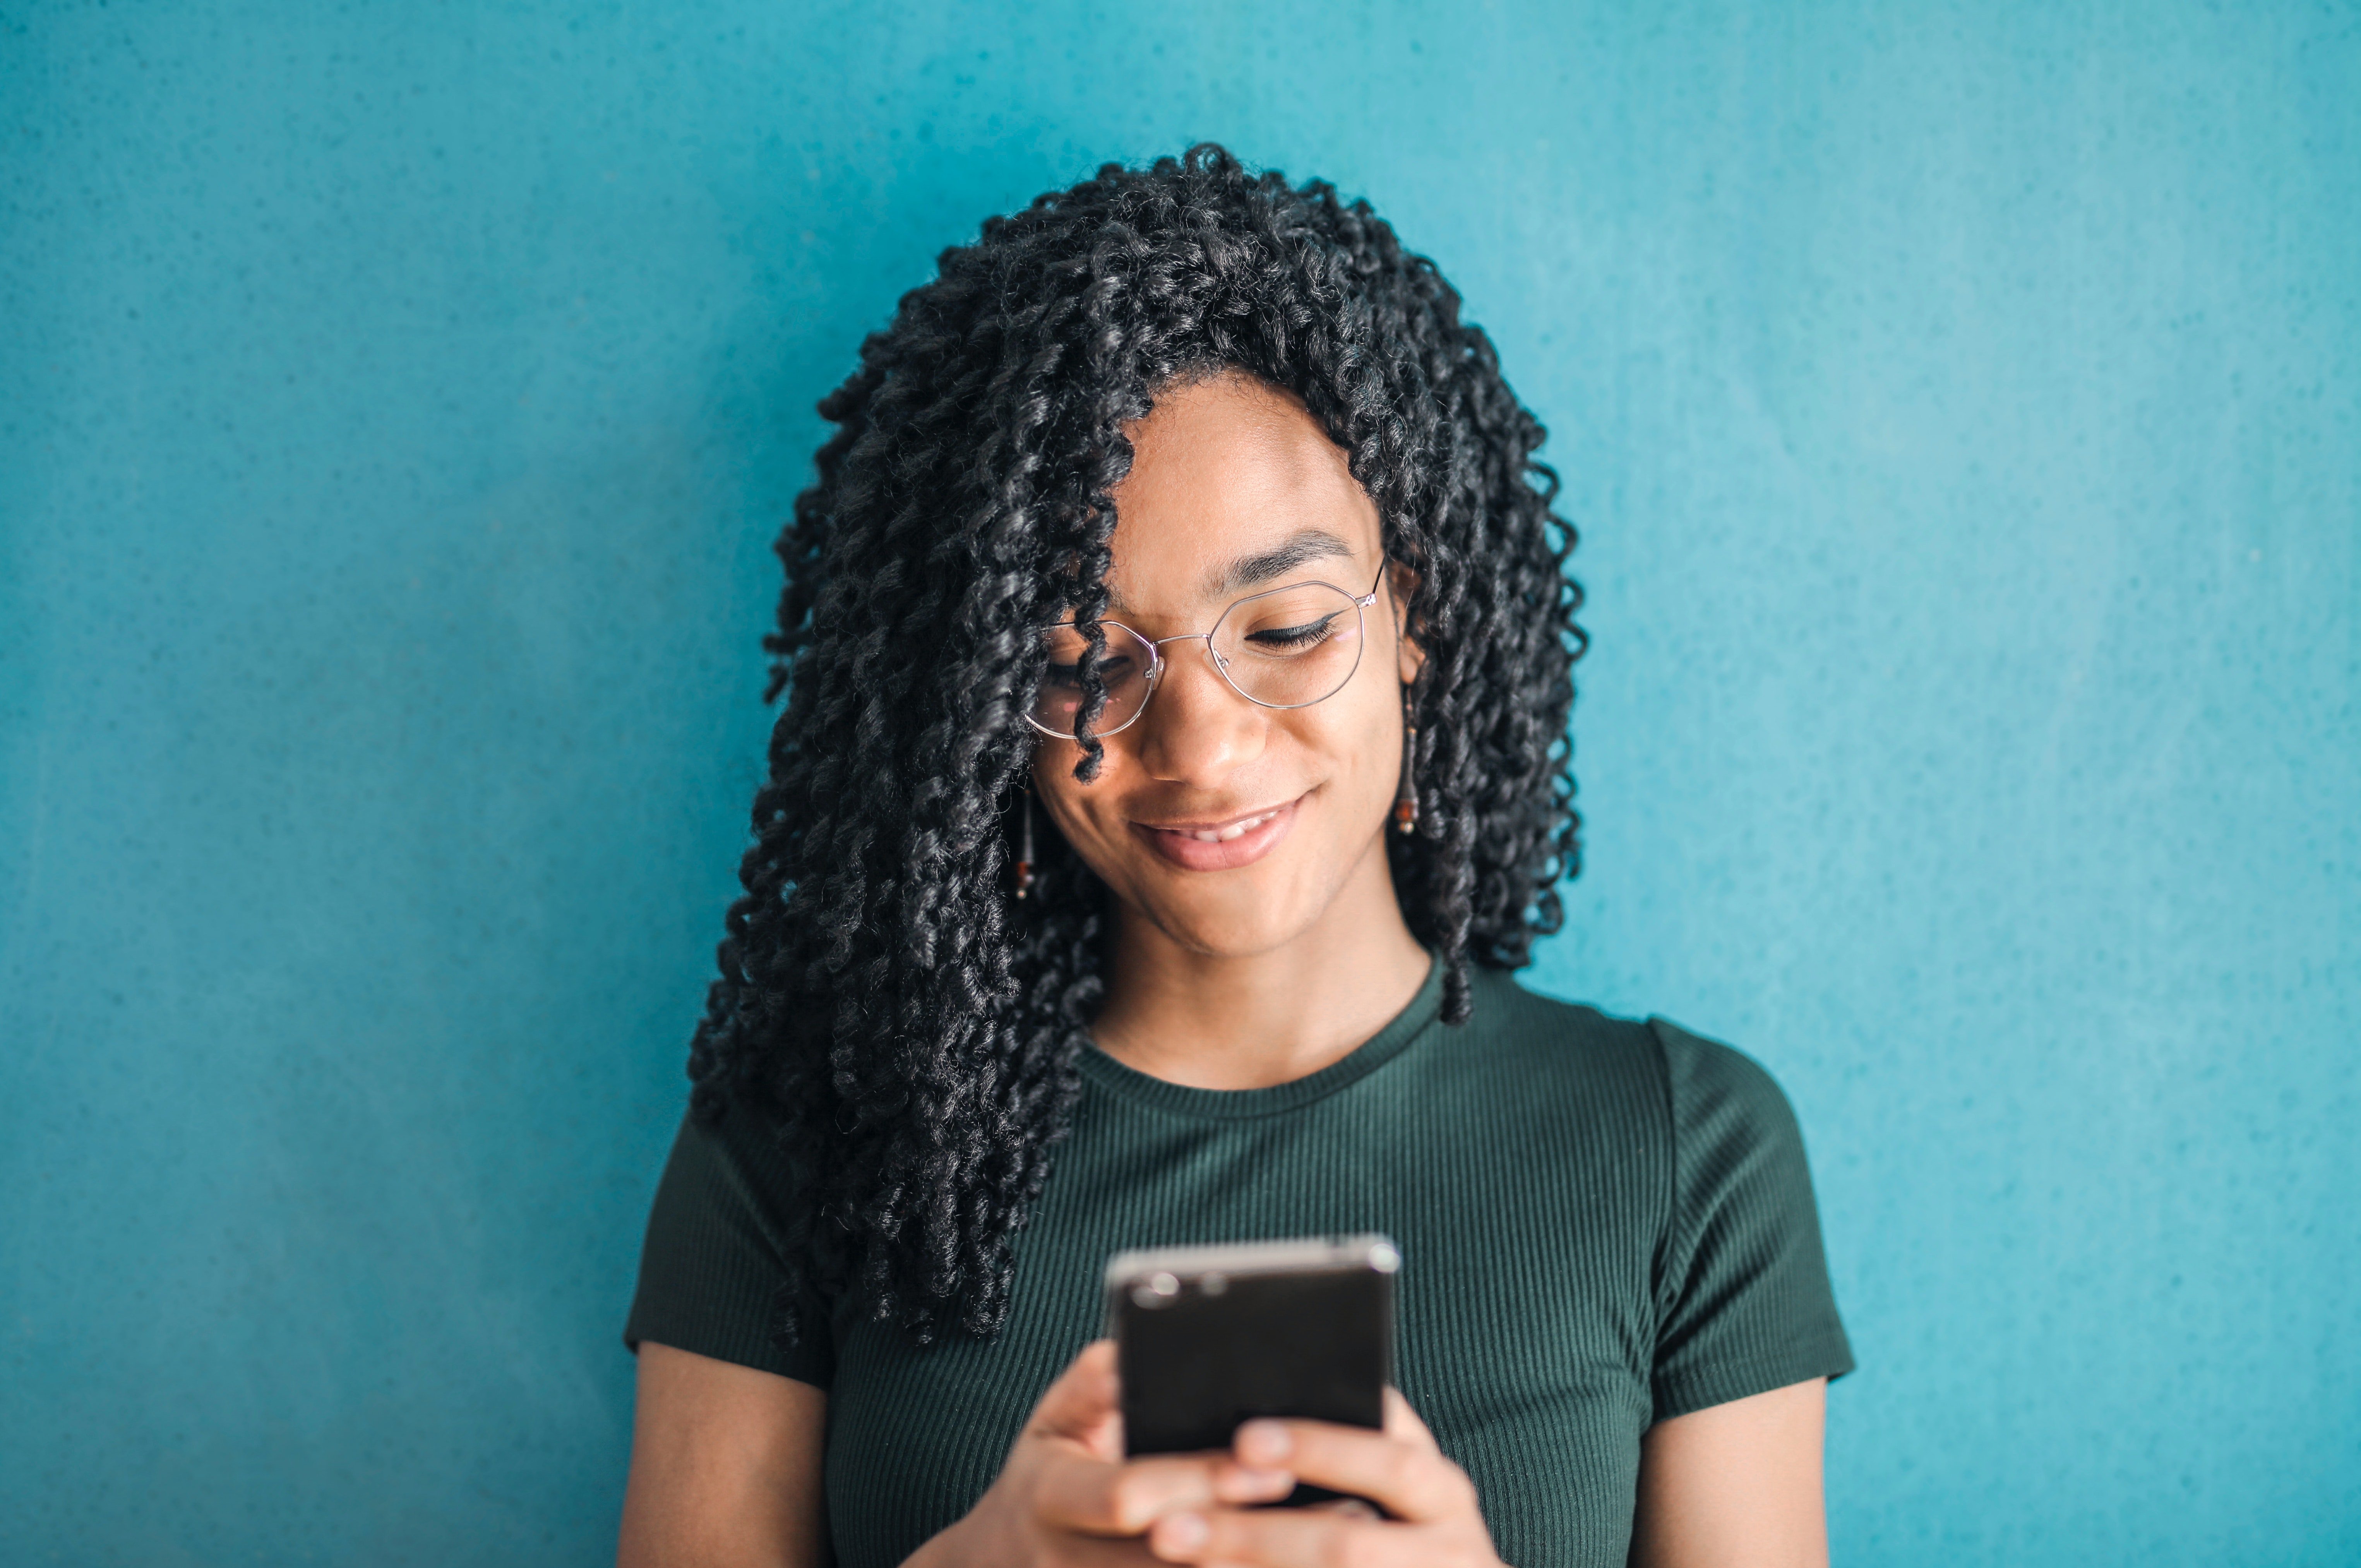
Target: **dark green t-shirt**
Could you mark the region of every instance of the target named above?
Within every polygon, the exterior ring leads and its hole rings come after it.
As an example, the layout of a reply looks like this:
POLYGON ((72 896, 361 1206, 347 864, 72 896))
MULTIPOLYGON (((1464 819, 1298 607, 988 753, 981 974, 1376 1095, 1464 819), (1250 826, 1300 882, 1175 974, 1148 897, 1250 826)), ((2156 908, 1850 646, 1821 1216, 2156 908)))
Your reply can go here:
POLYGON ((1828 1284, 1804 1152, 1794 1116, 1772 1079, 1748 1058, 1659 1020, 1632 1023, 1527 993, 1504 975, 1477 971, 1473 1019, 1456 1029, 1439 1023, 1439 971, 1384 1031, 1323 1071, 1273 1088, 1228 1092, 1174 1086, 1090 1051, 1072 1128, 1029 1225, 1017 1235, 1011 1315, 998 1338, 917 1348, 846 1300, 788 1349, 771 1333, 780 1236, 798 1198, 757 1119, 735 1110, 717 1128, 684 1125, 658 1190, 627 1335, 774 1372, 829 1390, 826 1480, 831 1530, 841 1568, 888 1568, 971 1508, 994 1475, 1039 1392, 1102 1328, 1101 1273, 1108 1254, 1127 1247, 1377 1231, 1400 1244, 1398 1378, 1444 1451, 1472 1475, 1502 1560, 1526 1568, 1625 1563, 1642 1431, 1656 1420, 1852 1367, 1828 1284))

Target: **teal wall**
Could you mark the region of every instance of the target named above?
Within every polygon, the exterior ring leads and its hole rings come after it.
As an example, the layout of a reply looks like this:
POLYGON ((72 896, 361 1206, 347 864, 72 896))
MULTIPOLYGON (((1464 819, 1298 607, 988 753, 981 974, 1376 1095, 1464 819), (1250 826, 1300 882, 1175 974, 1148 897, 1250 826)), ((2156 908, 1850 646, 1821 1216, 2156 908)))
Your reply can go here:
POLYGON ((1709 0, 1686 4, 752 5, 291 4, 0 7, 0 1562, 21 1563, 597 1563, 609 1555, 626 1453, 630 1364, 616 1337, 765 732, 756 645, 774 587, 766 542, 806 471, 818 397, 941 247, 1044 188, 1202 137, 1369 195, 1457 280, 1554 435, 1598 635, 1576 724, 1592 858, 1537 983, 1722 1035, 1769 1062, 1801 1109, 1861 1372, 1832 1395, 1830 1507, 1845 1564, 2348 1564, 2361 1560, 2361 11, 2356 5, 1709 0))

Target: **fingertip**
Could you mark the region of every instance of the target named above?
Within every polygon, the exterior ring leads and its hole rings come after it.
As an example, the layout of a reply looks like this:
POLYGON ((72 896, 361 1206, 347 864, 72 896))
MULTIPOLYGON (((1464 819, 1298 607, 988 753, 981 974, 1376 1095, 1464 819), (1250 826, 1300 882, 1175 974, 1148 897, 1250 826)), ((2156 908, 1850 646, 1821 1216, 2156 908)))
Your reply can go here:
POLYGON ((1099 1341, 1085 1346, 1068 1365, 1060 1380, 1083 1386, 1112 1387, 1117 1374, 1112 1342, 1099 1341))
POLYGON ((1112 1354, 1112 1342, 1101 1341, 1084 1348, 1043 1393, 1035 1409, 1035 1424, 1060 1431, 1098 1422, 1111 1415, 1120 1398, 1120 1387, 1112 1354), (1100 1353, 1101 1344, 1109 1347, 1105 1353, 1100 1353))
POLYGON ((1157 1520, 1148 1532, 1148 1542, 1153 1554, 1167 1561, 1190 1562, 1210 1539, 1210 1526, 1202 1515, 1191 1509, 1168 1514, 1157 1520))
POLYGON ((1249 1503, 1273 1501, 1284 1498, 1294 1490, 1298 1479, 1290 1470, 1246 1465, 1233 1462, 1224 1465, 1214 1474, 1213 1487, 1217 1500, 1235 1503, 1249 1503))
POLYGON ((1384 1431, 1389 1436, 1416 1438, 1433 1445, 1432 1433, 1407 1398, 1398 1388, 1389 1386, 1384 1390, 1384 1431))
POLYGON ((1266 1418, 1244 1422, 1234 1436, 1234 1448, 1239 1461, 1249 1467, 1266 1468, 1274 1467, 1290 1458, 1295 1447, 1293 1436, 1282 1422, 1266 1418))

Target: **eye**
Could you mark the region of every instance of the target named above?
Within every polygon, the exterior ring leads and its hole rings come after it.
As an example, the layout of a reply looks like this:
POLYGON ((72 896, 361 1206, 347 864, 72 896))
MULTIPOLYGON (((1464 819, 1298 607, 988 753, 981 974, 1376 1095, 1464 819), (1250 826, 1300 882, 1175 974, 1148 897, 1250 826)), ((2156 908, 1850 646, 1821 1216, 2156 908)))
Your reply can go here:
MULTIPOLYGON (((1128 655, 1115 654, 1101 660, 1096 666, 1101 684, 1111 692, 1133 678, 1137 662, 1128 655)), ((1080 689, 1080 662, 1052 663, 1046 667, 1044 676, 1045 685, 1071 689, 1080 689)))
POLYGON ((1300 652, 1324 641, 1329 635, 1337 615, 1333 613, 1296 626, 1261 630, 1249 633, 1246 641, 1267 651, 1281 652, 1300 652))

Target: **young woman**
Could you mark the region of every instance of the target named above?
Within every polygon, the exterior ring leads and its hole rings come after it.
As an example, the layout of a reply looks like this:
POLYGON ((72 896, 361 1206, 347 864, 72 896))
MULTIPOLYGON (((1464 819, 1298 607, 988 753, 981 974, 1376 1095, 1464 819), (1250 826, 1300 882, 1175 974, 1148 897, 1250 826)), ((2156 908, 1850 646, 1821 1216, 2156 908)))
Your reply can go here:
POLYGON ((788 693, 691 1072, 696 1092, 657 1196, 631 1325, 641 1392, 620 1556, 626 1564, 1804 1564, 1824 1562, 1820 1467, 1823 1381, 1848 1369, 1795 1120, 1759 1067, 1662 1021, 1630 1023, 1523 992, 1507 976, 1557 924, 1577 844, 1565 734, 1581 638, 1542 438, 1445 281, 1369 211, 1203 149, 1050 194, 947 254, 821 411, 839 426, 787 532, 774 689, 788 693), (1400 1245, 1398 1380, 1385 1431, 1258 1420, 1224 1454, 1124 1462, 1110 1347, 1098 1343, 1102 1263, 1124 1247, 1374 1230, 1400 1245), (1258 1508, 1301 1478, 1375 1499, 1373 1510, 1258 1508))

